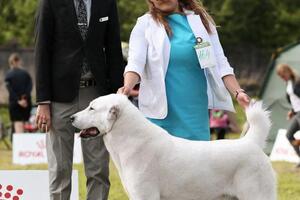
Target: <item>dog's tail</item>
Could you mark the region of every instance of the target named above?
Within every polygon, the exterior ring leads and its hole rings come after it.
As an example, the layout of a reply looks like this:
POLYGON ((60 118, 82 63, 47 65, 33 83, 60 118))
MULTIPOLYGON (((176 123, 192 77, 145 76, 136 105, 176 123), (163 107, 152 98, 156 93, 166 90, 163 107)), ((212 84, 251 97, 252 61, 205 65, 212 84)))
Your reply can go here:
POLYGON ((266 147, 265 146, 266 141, 271 125, 270 116, 270 112, 264 109, 263 108, 261 100, 260 102, 251 103, 249 107, 246 110, 246 112, 247 120, 249 124, 249 128, 245 136, 245 139, 250 140, 257 144, 262 148, 266 147))

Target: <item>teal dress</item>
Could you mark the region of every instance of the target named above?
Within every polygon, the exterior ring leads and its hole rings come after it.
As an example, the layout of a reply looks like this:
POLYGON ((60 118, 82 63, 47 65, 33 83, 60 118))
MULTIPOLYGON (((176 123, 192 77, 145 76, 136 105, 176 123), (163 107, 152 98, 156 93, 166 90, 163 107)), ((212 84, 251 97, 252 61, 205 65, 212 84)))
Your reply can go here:
POLYGON ((168 106, 168 113, 166 119, 149 119, 154 123, 168 131, 171 135, 191 140, 210 140, 209 118, 208 107, 207 84, 204 70, 200 67, 194 47, 196 43, 196 39, 190 27, 185 15, 177 14, 172 14, 167 17, 167 19, 172 30, 172 35, 169 37, 171 45, 170 59, 165 79, 165 83, 168 106))

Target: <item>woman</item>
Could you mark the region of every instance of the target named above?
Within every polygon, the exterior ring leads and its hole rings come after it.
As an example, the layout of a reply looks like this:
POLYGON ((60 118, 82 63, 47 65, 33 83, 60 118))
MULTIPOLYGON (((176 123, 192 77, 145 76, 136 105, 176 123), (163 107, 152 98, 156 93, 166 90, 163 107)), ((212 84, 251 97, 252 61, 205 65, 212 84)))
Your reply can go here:
POLYGON ((24 122, 28 121, 30 116, 31 106, 31 99, 32 81, 30 76, 25 70, 21 68, 21 60, 18 54, 14 53, 10 55, 10 56, 8 61, 11 69, 9 71, 6 75, 5 80, 6 86, 9 93, 9 106, 10 118, 13 123, 15 133, 24 133, 24 122))
POLYGON ((250 99, 245 92, 241 89, 234 76, 233 71, 224 55, 213 20, 198 1, 194 0, 148 0, 149 12, 138 19, 136 24, 131 34, 129 45, 129 56, 124 75, 124 85, 118 92, 130 96, 134 92, 133 87, 140 82, 139 97, 139 110, 154 123, 165 129, 172 135, 192 140, 210 140, 209 121, 209 114, 208 109, 212 108, 216 108, 224 110, 233 110, 231 98, 225 87, 236 97, 239 104, 244 107, 248 105, 250 99), (196 44, 211 47, 208 51, 216 55, 208 58, 201 58, 199 62, 195 47, 196 44))
MULTIPOLYGON (((294 136, 295 133, 299 130, 300 130, 300 79, 289 65, 285 64, 279 64, 276 69, 277 75, 288 84, 286 90, 288 99, 291 104, 292 108, 291 111, 288 112, 287 116, 288 120, 292 120, 287 130, 287 134, 286 134, 289 141, 293 147, 296 153, 299 157, 300 159, 300 152, 299 148, 300 144, 300 140, 296 140, 294 136)), ((296 166, 300 168, 300 163, 296 166)))

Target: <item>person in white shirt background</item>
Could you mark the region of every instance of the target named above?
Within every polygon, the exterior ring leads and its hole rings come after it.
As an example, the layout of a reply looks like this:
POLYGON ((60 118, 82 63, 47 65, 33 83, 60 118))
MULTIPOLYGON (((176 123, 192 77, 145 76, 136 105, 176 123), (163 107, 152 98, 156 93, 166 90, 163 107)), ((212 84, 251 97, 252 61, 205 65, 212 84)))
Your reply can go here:
MULTIPOLYGON (((289 65, 285 64, 279 64, 276 69, 276 71, 279 77, 286 82, 287 86, 286 91, 288 99, 288 100, 291 104, 292 108, 288 113, 287 118, 292 121, 291 122, 287 130, 287 134, 286 135, 289 141, 293 147, 296 153, 299 157, 300 159, 300 152, 299 148, 300 144, 300 140, 297 140, 294 136, 295 133, 299 130, 300 130, 300 78, 289 65)), ((300 168, 300 161, 297 165, 297 168, 300 168)))
POLYGON ((129 53, 128 62, 124 74, 124 86, 119 89, 118 93, 124 94, 130 96, 134 93, 134 88, 136 84, 140 83, 139 95, 139 109, 149 120, 165 129, 172 135, 192 140, 210 140, 208 110, 213 108, 231 111, 234 110, 231 97, 229 92, 234 96, 239 104, 244 108, 248 106, 250 98, 240 86, 235 77, 233 70, 224 54, 218 35, 214 21, 199 1, 195 0, 148 0, 149 12, 138 18, 137 22, 131 34, 129 44, 129 53), (204 54, 211 56, 203 57, 204 54))

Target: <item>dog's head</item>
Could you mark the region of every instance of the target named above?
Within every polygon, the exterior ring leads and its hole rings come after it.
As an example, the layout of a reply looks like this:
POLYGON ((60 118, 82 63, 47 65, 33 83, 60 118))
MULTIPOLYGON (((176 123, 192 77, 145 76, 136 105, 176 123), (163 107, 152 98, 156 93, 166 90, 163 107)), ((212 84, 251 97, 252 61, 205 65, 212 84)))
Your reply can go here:
POLYGON ((125 101, 128 101, 126 95, 114 94, 110 94, 112 95, 103 96, 96 99, 91 102, 87 108, 71 116, 71 119, 73 126, 84 131, 95 129, 99 131, 102 136, 111 130, 115 122, 118 118, 120 114, 121 108, 125 101))

